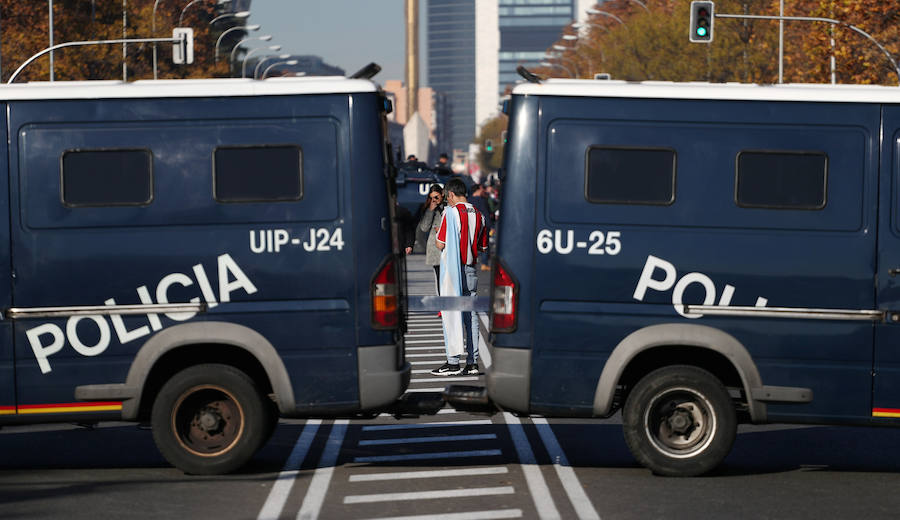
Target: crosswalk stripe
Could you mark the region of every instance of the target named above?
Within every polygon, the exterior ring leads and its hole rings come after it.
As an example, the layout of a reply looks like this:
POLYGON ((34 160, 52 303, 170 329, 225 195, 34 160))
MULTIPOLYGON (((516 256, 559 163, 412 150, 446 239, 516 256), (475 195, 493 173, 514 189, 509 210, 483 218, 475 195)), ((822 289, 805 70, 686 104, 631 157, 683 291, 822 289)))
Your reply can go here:
POLYGON ((423 423, 391 424, 385 425, 371 425, 362 427, 362 431, 382 431, 387 430, 412 429, 442 427, 470 426, 479 425, 489 425, 493 422, 487 418, 483 420, 446 421, 423 423))
POLYGON ((474 381, 479 379, 479 376, 452 377, 436 376, 431 378, 411 379, 409 383, 431 383, 453 381, 453 382, 466 381, 474 381))
POLYGON ((442 470, 433 470, 400 472, 365 474, 351 475, 348 481, 353 482, 379 481, 413 479, 438 478, 468 476, 477 476, 508 473, 508 468, 501 466, 494 467, 474 468, 469 468, 442 470))
POLYGON ((416 437, 398 438, 382 439, 362 440, 357 443, 361 446, 372 445, 408 444, 442 442, 468 441, 475 440, 489 440, 497 438, 496 434, 471 434, 469 435, 454 435, 432 436, 416 437))
POLYGON ((376 520, 493 520, 515 518, 521 518, 523 514, 521 509, 505 509, 501 510, 492 510, 465 512, 417 515, 386 517, 380 517, 376 520))
POLYGON ((451 451, 443 452, 431 452, 394 455, 368 456, 356 457, 352 460, 356 463, 375 462, 388 462, 418 460, 430 460, 435 459, 458 458, 499 456, 503 453, 498 449, 487 449, 485 450, 451 451))
POLYGON ((562 518, 554 502, 546 482, 537 463, 532 449, 519 419, 505 411, 503 415, 519 459, 526 481, 527 487, 536 507, 540 519, 557 519, 562 518))
POLYGON ((303 429, 282 470, 276 479, 258 516, 258 520, 279 519, 301 465, 306 456, 318 430, 322 420, 312 419, 306 422, 303 429))
POLYGON ((347 429, 348 420, 337 420, 333 424, 331 432, 328 438, 317 468, 314 473, 297 516, 298 520, 312 520, 317 519, 321 510, 347 429))

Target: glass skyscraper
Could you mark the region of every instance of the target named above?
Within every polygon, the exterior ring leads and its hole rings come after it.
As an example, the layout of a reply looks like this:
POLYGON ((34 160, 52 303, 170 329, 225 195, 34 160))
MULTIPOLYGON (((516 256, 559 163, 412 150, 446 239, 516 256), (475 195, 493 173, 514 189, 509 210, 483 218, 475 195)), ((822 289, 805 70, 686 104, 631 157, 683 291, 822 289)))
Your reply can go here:
MULTIPOLYGON (((475 109, 476 85, 475 61, 476 43, 475 30, 476 4, 475 0, 428 0, 427 20, 428 76, 428 86, 445 96, 449 116, 448 139, 451 148, 466 150, 474 136, 476 126, 475 109)), ((453 150, 437 150, 449 153, 453 150)))
POLYGON ((548 49, 560 38, 563 28, 577 18, 577 0, 499 0, 499 20, 500 38, 499 61, 499 91, 502 96, 506 87, 515 83, 522 78, 515 71, 518 65, 523 65, 527 68, 538 66, 548 49))

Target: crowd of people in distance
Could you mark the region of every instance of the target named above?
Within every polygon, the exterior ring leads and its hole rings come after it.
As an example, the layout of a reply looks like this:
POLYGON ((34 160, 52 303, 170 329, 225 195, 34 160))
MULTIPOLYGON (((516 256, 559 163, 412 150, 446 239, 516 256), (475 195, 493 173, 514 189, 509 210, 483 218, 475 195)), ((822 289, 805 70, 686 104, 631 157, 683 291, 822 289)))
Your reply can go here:
MULTIPOLYGON (((488 246, 499 211, 499 191, 494 183, 483 184, 474 181, 470 176, 453 174, 446 154, 441 154, 437 164, 432 168, 443 185, 435 183, 430 186, 426 197, 414 215, 398 204, 397 210, 401 247, 406 254, 423 253, 425 264, 434 270, 436 294, 442 296, 467 296, 477 294, 477 269, 488 270, 488 246)), ((478 354, 478 318, 475 312, 448 311, 437 313, 442 318, 447 362, 430 372, 434 375, 441 376, 458 375, 479 375, 478 354), (466 356, 464 368, 460 362, 463 352, 466 356)), ((404 167, 420 168, 424 164, 414 155, 409 155, 404 167)))

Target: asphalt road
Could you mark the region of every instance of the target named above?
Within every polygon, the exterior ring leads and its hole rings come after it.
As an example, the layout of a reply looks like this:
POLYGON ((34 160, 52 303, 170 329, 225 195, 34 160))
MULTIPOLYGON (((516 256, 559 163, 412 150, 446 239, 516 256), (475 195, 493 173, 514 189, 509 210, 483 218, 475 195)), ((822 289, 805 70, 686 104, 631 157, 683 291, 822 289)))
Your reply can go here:
MULTIPOLYGON (((0 430, 0 519, 190 518, 247 519, 268 518, 412 518, 448 520, 506 518, 696 519, 701 518, 897 518, 900 508, 900 454, 897 430, 869 428, 742 426, 731 454, 717 471, 704 477, 683 479, 657 477, 637 465, 627 451, 617 416, 605 421, 520 418, 507 414, 477 416, 444 409, 439 415, 401 420, 389 416, 365 420, 282 421, 267 446, 238 474, 216 477, 190 477, 168 466, 156 450, 149 430, 125 423, 104 423, 92 429, 67 425, 10 427, 0 430)), ((483 376, 455 381, 428 375, 427 370, 443 362, 438 319, 420 314, 411 320, 407 353, 415 371, 410 391, 440 388, 449 383, 478 384, 483 376)), ((420 274, 411 277, 411 286, 426 290, 431 282, 420 274)))

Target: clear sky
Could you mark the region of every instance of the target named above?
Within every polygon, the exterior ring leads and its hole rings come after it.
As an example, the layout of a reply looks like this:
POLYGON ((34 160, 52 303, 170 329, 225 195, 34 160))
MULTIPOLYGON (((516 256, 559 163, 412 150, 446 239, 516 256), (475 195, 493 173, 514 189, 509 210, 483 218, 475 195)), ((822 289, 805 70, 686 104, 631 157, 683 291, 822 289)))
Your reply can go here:
MULTIPOLYGON (((404 0, 252 0, 248 24, 260 24, 262 29, 252 34, 270 34, 274 37, 269 44, 281 44, 281 53, 320 55, 328 64, 341 67, 349 75, 373 61, 382 66, 382 72, 373 79, 382 84, 389 79, 403 79, 405 46, 404 0)), ((425 84, 424 61, 424 57, 420 66, 420 84, 425 84)), ((424 55, 425 43, 420 36, 420 52, 424 55)), ((420 2, 420 9, 425 9, 426 2, 420 2)))

